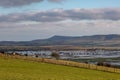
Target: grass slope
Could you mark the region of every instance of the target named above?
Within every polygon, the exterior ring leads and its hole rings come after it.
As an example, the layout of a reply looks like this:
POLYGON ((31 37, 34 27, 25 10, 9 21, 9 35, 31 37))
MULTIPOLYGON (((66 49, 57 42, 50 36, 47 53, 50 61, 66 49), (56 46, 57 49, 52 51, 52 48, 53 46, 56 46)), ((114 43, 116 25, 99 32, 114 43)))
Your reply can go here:
POLYGON ((44 63, 40 63, 36 62, 28 61, 18 59, 14 59, 2 58, 0 56, 0 80, 120 80, 120 74, 115 73, 111 73, 99 71, 86 69, 80 68, 71 67, 58 65, 44 63))

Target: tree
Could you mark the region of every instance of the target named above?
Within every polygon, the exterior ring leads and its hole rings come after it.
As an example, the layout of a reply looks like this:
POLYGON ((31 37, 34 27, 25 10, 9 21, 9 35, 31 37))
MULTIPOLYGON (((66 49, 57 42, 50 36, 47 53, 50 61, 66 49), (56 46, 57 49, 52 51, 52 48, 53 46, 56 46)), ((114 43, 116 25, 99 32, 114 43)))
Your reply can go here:
POLYGON ((50 55, 53 57, 57 59, 61 58, 59 57, 61 56, 57 53, 54 52, 50 55))
POLYGON ((27 52, 25 55, 24 53, 24 56, 28 56, 27 52))

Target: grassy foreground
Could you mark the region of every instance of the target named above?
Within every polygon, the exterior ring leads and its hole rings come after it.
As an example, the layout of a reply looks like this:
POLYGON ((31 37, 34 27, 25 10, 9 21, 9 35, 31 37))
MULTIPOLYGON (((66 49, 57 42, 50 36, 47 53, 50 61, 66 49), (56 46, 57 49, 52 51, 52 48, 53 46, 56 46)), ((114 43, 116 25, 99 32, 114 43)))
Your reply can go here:
POLYGON ((6 58, 0 57, 0 80, 120 80, 120 74, 114 73, 105 72, 93 70, 86 69, 80 68, 71 67, 59 65, 49 64, 45 63, 28 61, 24 60, 16 59, 6 58))

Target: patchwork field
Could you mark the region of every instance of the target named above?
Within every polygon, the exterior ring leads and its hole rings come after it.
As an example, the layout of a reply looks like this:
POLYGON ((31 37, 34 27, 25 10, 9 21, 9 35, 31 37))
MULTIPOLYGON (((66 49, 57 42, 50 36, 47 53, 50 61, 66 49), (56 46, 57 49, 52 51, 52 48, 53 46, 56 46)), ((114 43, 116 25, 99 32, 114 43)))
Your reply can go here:
POLYGON ((120 74, 116 73, 112 73, 100 71, 86 69, 73 67, 58 65, 51 64, 39 62, 30 61, 18 59, 14 59, 8 58, 0 57, 0 80, 120 80, 120 74))

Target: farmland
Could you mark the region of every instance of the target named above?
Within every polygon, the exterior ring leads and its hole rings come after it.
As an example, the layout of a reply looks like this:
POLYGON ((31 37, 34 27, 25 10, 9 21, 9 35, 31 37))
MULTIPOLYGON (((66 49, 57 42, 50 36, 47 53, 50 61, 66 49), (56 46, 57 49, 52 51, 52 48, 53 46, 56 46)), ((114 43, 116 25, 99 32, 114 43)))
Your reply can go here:
POLYGON ((16 59, 4 57, 0 57, 0 79, 3 80, 120 80, 120 74, 118 73, 103 72, 103 71, 92 70, 81 68, 72 67, 60 65, 51 64, 39 62, 24 60, 20 59, 16 59))

